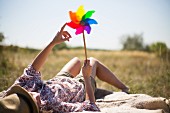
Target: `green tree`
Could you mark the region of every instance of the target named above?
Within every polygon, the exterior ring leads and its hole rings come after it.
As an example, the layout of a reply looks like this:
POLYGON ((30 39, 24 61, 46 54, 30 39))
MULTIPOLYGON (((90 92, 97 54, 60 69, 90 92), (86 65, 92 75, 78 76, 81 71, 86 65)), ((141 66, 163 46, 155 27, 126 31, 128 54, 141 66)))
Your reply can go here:
POLYGON ((4 41, 5 37, 3 34, 3 33, 0 32, 0 43, 4 41))
POLYGON ((3 33, 1 31, 0 33, 0 53, 2 53, 3 49, 2 41, 3 42, 5 38, 5 37, 3 33))
POLYGON ((54 51, 57 50, 68 49, 68 47, 66 43, 64 42, 60 44, 55 46, 53 49, 54 51))
POLYGON ((129 35, 123 36, 122 40, 121 41, 123 45, 123 50, 143 50, 144 49, 143 42, 143 34, 134 34, 133 36, 129 35))
POLYGON ((155 43, 154 43, 149 46, 149 50, 152 52, 155 52, 157 55, 162 56, 166 54, 168 50, 168 49, 165 43, 163 42, 157 42, 155 43))

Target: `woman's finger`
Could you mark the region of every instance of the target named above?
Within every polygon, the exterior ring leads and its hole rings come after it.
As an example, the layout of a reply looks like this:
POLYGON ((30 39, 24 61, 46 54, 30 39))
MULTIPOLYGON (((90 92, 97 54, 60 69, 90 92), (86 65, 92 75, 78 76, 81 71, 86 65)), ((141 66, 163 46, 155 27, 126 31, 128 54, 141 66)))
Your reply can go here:
POLYGON ((67 40, 68 42, 71 37, 67 36, 63 39, 66 41, 67 40))
POLYGON ((71 36, 68 31, 63 31, 63 35, 64 35, 71 38, 71 36))
POLYGON ((90 65, 90 60, 87 60, 87 65, 90 65))
POLYGON ((71 36, 67 31, 63 31, 62 37, 63 35, 64 37, 65 38, 71 38, 71 36))
POLYGON ((61 28, 60 32, 63 32, 65 27, 67 24, 65 23, 61 28))
POLYGON ((90 60, 84 60, 84 64, 85 66, 90 64, 90 60))

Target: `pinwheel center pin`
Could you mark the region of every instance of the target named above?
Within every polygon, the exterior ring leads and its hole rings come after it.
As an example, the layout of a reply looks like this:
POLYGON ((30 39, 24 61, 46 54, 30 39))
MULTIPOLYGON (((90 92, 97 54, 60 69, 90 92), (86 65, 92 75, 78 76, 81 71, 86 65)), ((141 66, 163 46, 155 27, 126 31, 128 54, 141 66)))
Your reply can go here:
POLYGON ((85 22, 83 21, 82 21, 79 23, 83 26, 85 26, 85 22))
POLYGON ((71 22, 68 22, 67 25, 72 28, 75 29, 76 29, 75 35, 76 33, 76 35, 84 33, 83 34, 84 47, 85 53, 85 58, 87 61, 87 57, 86 46, 85 37, 84 30, 88 33, 86 34, 90 34, 91 32, 91 26, 89 25, 94 24, 98 24, 96 20, 90 18, 95 11, 93 10, 85 12, 84 7, 82 6, 80 6, 77 10, 76 12, 69 11, 69 15, 70 15, 71 22))

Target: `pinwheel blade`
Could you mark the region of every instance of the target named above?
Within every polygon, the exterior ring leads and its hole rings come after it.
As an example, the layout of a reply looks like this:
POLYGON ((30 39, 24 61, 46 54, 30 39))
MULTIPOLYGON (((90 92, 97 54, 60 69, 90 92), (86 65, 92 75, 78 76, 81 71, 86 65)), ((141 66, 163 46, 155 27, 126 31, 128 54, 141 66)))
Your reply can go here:
POLYGON ((84 20, 91 17, 92 15, 95 11, 93 9, 92 11, 88 11, 82 18, 82 20, 84 20))
POLYGON ((77 27, 75 34, 77 35, 83 33, 84 29, 84 27, 82 26, 78 28, 77 27))
POLYGON ((71 21, 72 21, 77 24, 79 24, 79 22, 77 18, 76 13, 75 13, 71 11, 69 11, 69 13, 71 21))
POLYGON ((88 25, 84 27, 84 31, 85 29, 89 35, 91 31, 91 29, 90 25, 88 25))
POLYGON ((80 21, 81 21, 82 18, 85 13, 84 6, 82 4, 77 10, 76 14, 77 16, 77 20, 80 21))
POLYGON ((85 18, 85 23, 90 24, 98 24, 96 20, 88 18, 86 20, 85 18))
POLYGON ((79 24, 77 24, 72 21, 66 24, 68 25, 68 26, 74 29, 81 27, 81 25, 79 24))

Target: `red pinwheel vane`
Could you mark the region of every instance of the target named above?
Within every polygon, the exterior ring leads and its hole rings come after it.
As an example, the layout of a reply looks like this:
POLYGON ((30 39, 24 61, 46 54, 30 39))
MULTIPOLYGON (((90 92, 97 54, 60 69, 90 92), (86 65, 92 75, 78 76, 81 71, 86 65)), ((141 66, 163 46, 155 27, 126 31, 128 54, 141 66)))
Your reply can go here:
POLYGON ((95 11, 93 10, 85 12, 84 7, 82 6, 80 6, 77 10, 76 12, 69 11, 69 15, 70 15, 71 22, 67 23, 68 26, 74 29, 76 29, 76 30, 75 34, 77 35, 83 33, 84 48, 85 52, 85 58, 87 59, 86 44, 85 39, 84 30, 88 33, 86 34, 90 34, 91 30, 91 26, 89 25, 94 24, 98 24, 96 20, 90 18, 95 11))

